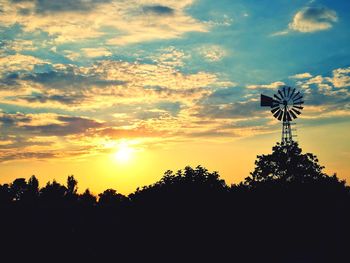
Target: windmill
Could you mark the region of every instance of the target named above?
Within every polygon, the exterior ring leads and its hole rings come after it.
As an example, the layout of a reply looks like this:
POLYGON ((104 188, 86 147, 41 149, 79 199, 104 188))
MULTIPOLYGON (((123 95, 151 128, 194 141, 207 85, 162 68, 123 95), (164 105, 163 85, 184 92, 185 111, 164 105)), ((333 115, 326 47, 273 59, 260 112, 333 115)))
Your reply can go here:
POLYGON ((302 108, 303 110, 302 104, 304 103, 302 94, 294 88, 288 86, 284 86, 277 90, 279 91, 271 97, 261 94, 261 107, 270 107, 272 113, 275 118, 282 122, 282 144, 289 144, 293 141, 291 125, 291 121, 297 118, 301 113, 302 108))

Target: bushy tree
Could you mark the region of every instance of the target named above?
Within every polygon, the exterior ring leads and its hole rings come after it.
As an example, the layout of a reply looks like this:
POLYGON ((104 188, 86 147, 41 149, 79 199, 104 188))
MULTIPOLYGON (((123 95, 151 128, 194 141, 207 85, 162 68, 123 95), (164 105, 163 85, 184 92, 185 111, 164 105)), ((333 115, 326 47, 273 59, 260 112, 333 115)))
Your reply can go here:
POLYGON ((40 199, 46 202, 59 202, 63 200, 65 196, 67 189, 66 187, 53 180, 52 182, 48 182, 45 187, 40 190, 40 199))
POLYGON ((117 193, 117 191, 113 189, 108 189, 103 192, 104 193, 99 194, 99 201, 98 203, 103 206, 107 206, 111 207, 113 206, 117 206, 127 201, 127 199, 124 195, 117 193))
POLYGON ((175 173, 169 170, 165 172, 161 180, 149 186, 139 189, 134 193, 130 195, 131 199, 136 202, 146 203, 154 205, 161 205, 170 204, 176 206, 182 206, 182 207, 194 205, 195 202, 197 205, 212 202, 228 190, 228 188, 224 180, 222 180, 217 172, 210 172, 201 166, 194 168, 187 166, 183 170, 179 170, 175 173))
POLYGON ((320 165, 317 157, 311 153, 307 153, 303 154, 301 149, 296 142, 289 145, 285 145, 278 143, 272 149, 272 153, 270 154, 257 156, 257 160, 255 162, 255 170, 245 180, 245 184, 253 186, 259 183, 265 183, 274 181, 293 182, 305 182, 314 181, 327 178, 329 176, 322 171, 324 167, 320 165))
POLYGON ((85 206, 91 206, 91 207, 95 205, 96 203, 96 198, 97 200, 96 196, 95 196, 91 193, 89 189, 86 189, 83 194, 79 195, 79 202, 85 206))

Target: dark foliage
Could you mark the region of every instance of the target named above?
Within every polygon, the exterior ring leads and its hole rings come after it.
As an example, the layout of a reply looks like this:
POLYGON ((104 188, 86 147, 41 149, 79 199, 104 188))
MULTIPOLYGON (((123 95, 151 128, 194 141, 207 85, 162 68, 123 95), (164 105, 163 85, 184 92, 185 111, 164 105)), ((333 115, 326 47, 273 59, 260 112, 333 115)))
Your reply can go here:
POLYGON ((33 176, 27 181, 21 177, 8 184, 0 185, 1 238, 4 262, 29 262, 35 261, 88 262, 152 262, 156 261, 169 262, 238 262, 323 263, 330 262, 341 263, 349 262, 348 248, 350 244, 348 225, 350 221, 350 192, 344 181, 340 181, 336 175, 329 176, 323 172, 323 167, 319 165, 317 157, 309 153, 303 154, 297 143, 287 146, 276 144, 271 154, 258 156, 255 169, 243 182, 237 185, 227 186, 217 172, 211 172, 200 166, 194 168, 188 167, 175 173, 167 170, 162 179, 152 185, 144 187, 126 197, 113 189, 107 189, 96 197, 87 189, 82 194, 78 194, 78 183, 72 175, 68 177, 66 187, 53 180, 40 189, 38 180, 33 176))

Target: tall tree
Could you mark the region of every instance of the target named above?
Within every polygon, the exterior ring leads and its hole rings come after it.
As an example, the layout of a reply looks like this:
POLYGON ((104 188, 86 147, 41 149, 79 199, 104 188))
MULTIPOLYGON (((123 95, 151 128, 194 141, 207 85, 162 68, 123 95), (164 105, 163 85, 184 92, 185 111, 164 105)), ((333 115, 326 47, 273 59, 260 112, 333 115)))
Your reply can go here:
POLYGON ((78 182, 77 181, 74 177, 73 175, 69 176, 68 175, 67 182, 67 194, 70 195, 75 195, 77 192, 77 186, 78 182))

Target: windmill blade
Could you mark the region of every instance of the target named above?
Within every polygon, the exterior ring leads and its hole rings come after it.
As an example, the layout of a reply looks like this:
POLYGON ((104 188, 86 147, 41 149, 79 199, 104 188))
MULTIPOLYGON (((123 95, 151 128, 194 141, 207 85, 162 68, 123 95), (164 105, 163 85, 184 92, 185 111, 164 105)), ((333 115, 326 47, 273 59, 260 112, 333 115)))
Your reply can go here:
POLYGON ((283 111, 281 109, 277 118, 279 120, 281 120, 283 115, 283 111))
POLYGON ((282 111, 281 111, 279 107, 278 110, 272 115, 276 118, 278 118, 278 117, 282 111))
POLYGON ((304 107, 296 105, 294 105, 292 106, 301 110, 304 108, 304 107))
POLYGON ((297 101, 299 102, 294 102, 293 105, 299 105, 304 104, 304 101, 297 101))
MULTIPOLYGON (((278 97, 279 96, 275 94, 273 95, 277 100, 282 101, 282 98, 278 97)), ((280 103, 281 103, 281 102, 280 101, 280 103)))
POLYGON ((292 121, 292 119, 288 110, 285 112, 285 113, 287 117, 288 122, 289 121, 292 121))
POLYGON ((295 92, 295 88, 294 87, 290 96, 290 98, 292 98, 295 92))
POLYGON ((286 115, 287 112, 285 111, 287 110, 283 111, 283 120, 284 122, 287 121, 287 115, 286 117, 287 113, 286 115))
POLYGON ((299 90, 298 92, 294 94, 294 96, 290 99, 294 100, 294 98, 295 98, 300 94, 299 90))
POLYGON ((274 108, 271 110, 272 114, 273 114, 281 108, 277 107, 275 108, 274 108))
POLYGON ((297 115, 294 114, 292 110, 289 110, 290 115, 295 119, 297 118, 297 115))
POLYGON ((276 118, 277 118, 280 112, 280 108, 276 109, 278 110, 272 115, 276 118))
POLYGON ((278 92, 280 95, 283 100, 284 98, 284 97, 281 91, 279 89, 278 92))
POLYGON ((287 98, 288 96, 289 98, 291 87, 288 86, 287 98))
POLYGON ((293 101, 297 101, 303 98, 303 96, 301 94, 298 98, 294 98, 293 101))
POLYGON ((286 95, 286 93, 285 86, 281 89, 283 90, 284 98, 288 97, 286 95))
POLYGON ((293 108, 292 107, 292 111, 297 114, 300 115, 301 113, 301 112, 293 108))

